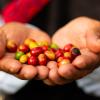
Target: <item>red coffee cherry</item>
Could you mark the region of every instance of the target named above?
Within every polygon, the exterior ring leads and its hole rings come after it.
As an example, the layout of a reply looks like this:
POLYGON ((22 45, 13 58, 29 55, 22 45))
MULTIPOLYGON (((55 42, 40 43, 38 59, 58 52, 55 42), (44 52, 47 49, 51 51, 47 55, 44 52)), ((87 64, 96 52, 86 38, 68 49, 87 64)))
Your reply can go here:
POLYGON ((31 49, 30 53, 32 53, 30 54, 34 56, 35 55, 36 56, 42 53, 43 53, 43 51, 42 47, 36 47, 32 49, 31 49))
POLYGON ((56 57, 57 58, 61 56, 63 56, 63 50, 62 49, 58 49, 55 53, 56 57))
POLYGON ((72 44, 68 44, 66 45, 65 45, 63 50, 67 52, 69 52, 73 46, 72 44))
POLYGON ((36 56, 30 56, 28 59, 28 64, 30 65, 34 65, 34 66, 38 64, 38 61, 36 56))
POLYGON ((47 63, 47 59, 45 55, 46 54, 39 54, 38 59, 40 65, 46 65, 47 63))
POLYGON ((17 45, 13 40, 9 40, 8 39, 7 44, 6 46, 8 51, 11 52, 16 52, 17 50, 17 45))
POLYGON ((29 47, 26 45, 23 44, 18 47, 18 51, 23 51, 21 52, 27 53, 29 51, 29 47))

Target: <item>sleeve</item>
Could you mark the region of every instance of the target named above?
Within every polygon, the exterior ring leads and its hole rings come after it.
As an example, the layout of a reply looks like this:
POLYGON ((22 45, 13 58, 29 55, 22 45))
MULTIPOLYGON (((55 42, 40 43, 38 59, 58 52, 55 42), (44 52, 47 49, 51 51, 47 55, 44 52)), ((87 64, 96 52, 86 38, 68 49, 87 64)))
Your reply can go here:
POLYGON ((15 93, 27 84, 28 80, 21 80, 11 75, 4 72, 0 71, 0 92, 1 92, 9 94, 14 94, 15 93))
POLYGON ((92 95, 100 97, 100 67, 95 70, 95 71, 81 79, 77 80, 77 85, 86 93, 91 95, 92 93, 92 95))
POLYGON ((5 21, 6 22, 14 21, 23 22, 27 22, 39 12, 48 2, 48 0, 14 0, 10 3, 3 9, 2 14, 5 21))

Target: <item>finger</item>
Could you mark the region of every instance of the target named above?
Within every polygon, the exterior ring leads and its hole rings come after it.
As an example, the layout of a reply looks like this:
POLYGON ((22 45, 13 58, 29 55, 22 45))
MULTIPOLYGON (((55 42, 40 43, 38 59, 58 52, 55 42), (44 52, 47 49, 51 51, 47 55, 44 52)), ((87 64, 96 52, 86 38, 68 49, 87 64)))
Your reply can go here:
POLYGON ((31 38, 35 39, 37 41, 47 41, 50 45, 51 40, 49 36, 48 36, 46 32, 42 31, 38 28, 36 27, 32 27, 34 28, 30 28, 30 33, 28 37, 31 38))
POLYGON ((86 69, 91 70, 89 69, 95 66, 95 68, 98 67, 99 63, 99 56, 87 50, 83 50, 82 52, 83 54, 77 57, 76 58, 72 63, 73 65, 77 67, 77 68, 81 70, 82 69, 86 69))
POLYGON ((71 64, 67 64, 60 66, 58 71, 59 75, 60 75, 67 80, 68 83, 74 80, 81 78, 87 74, 89 72, 86 70, 80 70, 76 69, 76 67, 71 64))
POLYGON ((5 56, 6 58, 10 58, 14 59, 15 57, 15 53, 6 53, 5 56))
POLYGON ((48 62, 47 67, 50 69, 57 69, 58 67, 57 66, 57 62, 53 61, 49 61, 51 62, 48 62))
POLYGON ((59 75, 57 69, 51 69, 49 73, 49 79, 53 81, 51 82, 54 82, 56 84, 61 85, 66 83, 70 81, 68 80, 66 80, 59 75))
POLYGON ((47 85, 51 86, 55 86, 57 84, 53 83, 50 79, 46 79, 42 81, 47 85))
POLYGON ((6 47, 6 38, 5 33, 4 35, 1 31, 0 36, 0 57, 2 57, 4 55, 6 47))
POLYGON ((0 60, 0 70, 10 73, 15 74, 20 71, 20 70, 22 67, 21 63, 18 61, 14 59, 6 57, 4 57, 4 58, 0 60))
POLYGON ((5 35, 6 33, 7 39, 12 40, 18 45, 19 44, 23 43, 23 42, 27 37, 29 34, 29 30, 24 24, 16 22, 10 22, 12 23, 8 23, 4 25, 1 29, 4 33, 5 35))
POLYGON ((92 51, 96 53, 100 53, 100 30, 96 32, 93 31, 92 33, 90 30, 86 36, 87 45, 91 51, 92 51), (91 44, 92 44, 92 45, 91 46, 91 44))
POLYGON ((47 78, 49 73, 49 69, 45 66, 41 66, 43 65, 39 66, 36 66, 38 72, 38 76, 37 74, 36 79, 41 80, 43 80, 47 78))
POLYGON ((29 80, 33 78, 37 75, 37 68, 31 65, 29 65, 23 64, 23 65, 20 72, 15 75, 16 76, 21 79, 29 80))

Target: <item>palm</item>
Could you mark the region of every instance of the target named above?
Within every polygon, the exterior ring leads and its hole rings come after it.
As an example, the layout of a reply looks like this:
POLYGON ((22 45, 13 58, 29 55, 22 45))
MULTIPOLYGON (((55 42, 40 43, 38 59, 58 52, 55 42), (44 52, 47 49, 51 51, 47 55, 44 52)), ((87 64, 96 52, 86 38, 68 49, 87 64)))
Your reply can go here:
POLYGON ((79 19, 76 19, 72 21, 64 27, 56 32, 56 33, 53 37, 53 41, 57 43, 60 47, 62 47, 67 43, 72 43, 76 46, 81 49, 86 48, 94 48, 90 46, 94 46, 95 45, 91 45, 94 42, 94 38, 95 39, 99 39, 97 38, 98 36, 99 31, 100 33, 100 23, 97 21, 86 18, 87 19, 81 18, 77 18, 79 19), (90 41, 89 37, 93 39, 90 44, 89 39, 90 41), (93 35, 95 35, 95 37, 93 38, 93 35), (60 40, 63 39, 63 41, 60 40))
MULTIPOLYGON (((2 44, 1 47, 4 46, 3 48, 5 48, 6 45, 6 39, 11 40, 9 39, 14 40, 14 42, 18 45, 22 44, 25 39, 28 38, 32 38, 36 40, 36 41, 40 41, 45 40, 49 42, 50 44, 50 39, 47 34, 43 32, 38 29, 33 27, 34 28, 30 27, 32 28, 27 27, 22 24, 18 23, 12 23, 8 24, 2 27, 1 30, 1 35, 4 34, 5 34, 5 38, 3 35, 4 39, 1 40, 5 41, 5 43, 2 44)), ((16 60, 15 61, 14 55, 16 54, 12 53, 6 52, 4 56, 1 58, 0 62, 1 70, 5 71, 6 72, 11 73, 15 75, 20 78, 25 79, 30 79, 34 77, 37 73, 37 69, 33 66, 24 64, 22 64, 16 60)), ((2 52, 1 54, 6 50, 4 49, 0 51, 2 52)))
POLYGON ((71 43, 75 45, 76 47, 80 48, 82 55, 78 56, 72 63, 73 64, 61 65, 63 66, 58 68, 58 72, 54 73, 53 72, 49 74, 49 83, 48 80, 44 81, 48 84, 53 82, 57 84, 62 84, 67 83, 74 80, 82 77, 88 74, 94 70, 95 68, 99 66, 100 62, 100 55, 99 57, 100 49, 100 38, 98 33, 100 33, 100 25, 99 21, 97 21, 87 18, 81 17, 83 18, 78 18, 72 21, 68 24, 66 25, 55 33, 52 39, 53 42, 59 45, 59 47, 63 48, 67 43, 71 43), (52 82, 50 81, 51 79, 52 81, 52 82))
POLYGON ((76 19, 72 21, 63 28, 56 33, 53 38, 53 42, 57 43, 62 49, 64 46, 65 45, 68 43, 72 43, 73 44, 80 49, 82 54, 85 55, 87 55, 91 53, 92 51, 92 53, 97 55, 99 58, 98 54, 95 54, 99 52, 100 52, 100 41, 99 43, 100 39, 98 33, 100 33, 100 23, 97 21, 86 18, 85 19, 83 18, 80 18, 76 19))

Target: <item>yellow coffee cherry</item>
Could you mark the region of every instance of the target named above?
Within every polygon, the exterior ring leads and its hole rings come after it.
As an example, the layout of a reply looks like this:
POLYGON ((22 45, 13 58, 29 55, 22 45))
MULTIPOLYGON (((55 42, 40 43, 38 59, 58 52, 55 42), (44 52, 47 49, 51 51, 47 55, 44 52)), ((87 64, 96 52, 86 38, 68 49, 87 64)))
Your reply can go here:
POLYGON ((26 57, 30 57, 31 55, 31 53, 29 52, 25 54, 28 56, 26 57))
POLYGON ((64 58, 65 57, 59 57, 57 60, 58 63, 62 61, 64 58))
POLYGON ((24 64, 25 63, 26 63, 28 59, 27 55, 22 55, 19 60, 20 62, 24 64))
POLYGON ((15 40, 7 40, 7 45, 6 46, 8 51, 11 52, 16 52, 17 50, 17 44, 13 41, 15 40))
POLYGON ((35 40, 28 38, 26 40, 25 38, 24 44, 28 46, 29 46, 29 45, 31 41, 35 42, 35 40))
POLYGON ((44 53, 48 59, 53 60, 55 60, 55 53, 52 51, 47 50, 47 51, 44 52, 44 53))
POLYGON ((31 41, 29 44, 29 48, 31 49, 39 46, 38 45, 36 42, 31 41))
POLYGON ((48 46, 49 45, 47 41, 39 41, 36 43, 40 46, 48 46))
POLYGON ((71 58, 71 53, 69 52, 65 52, 64 55, 64 57, 71 58))
POLYGON ((31 39, 26 39, 24 42, 25 45, 29 46, 29 44, 31 41, 31 39))
POLYGON ((58 67, 59 67, 63 65, 70 64, 71 63, 69 59, 63 59, 59 62, 58 63, 58 67))

